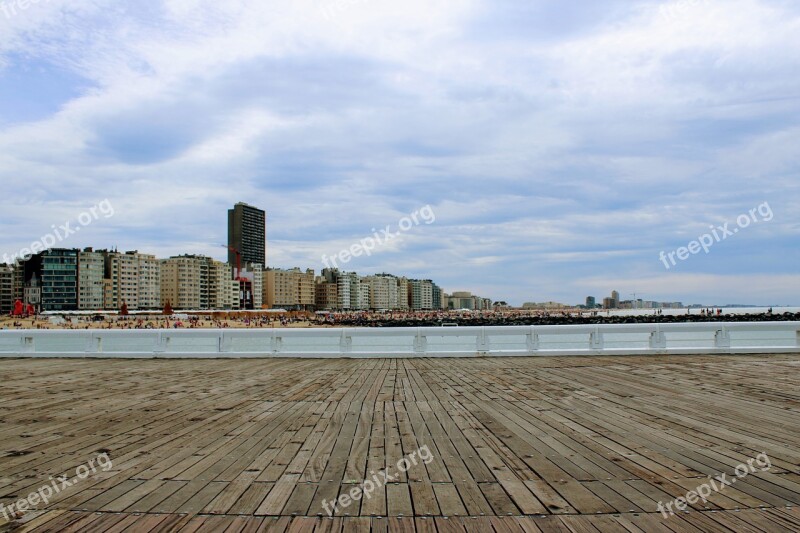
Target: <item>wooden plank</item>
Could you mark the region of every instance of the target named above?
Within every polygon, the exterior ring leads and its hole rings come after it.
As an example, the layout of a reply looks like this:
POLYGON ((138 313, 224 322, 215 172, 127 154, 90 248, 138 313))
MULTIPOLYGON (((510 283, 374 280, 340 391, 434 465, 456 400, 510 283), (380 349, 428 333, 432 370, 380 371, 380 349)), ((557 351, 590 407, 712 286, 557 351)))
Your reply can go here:
POLYGON ((747 531, 798 530, 800 494, 800 391, 799 356, 628 357, 352 360, 105 361, 8 361, 14 372, 26 376, 26 387, 11 383, 0 392, 0 503, 7 505, 44 485, 50 476, 71 472, 107 449, 115 462, 111 471, 95 473, 29 514, 24 528, 46 530, 116 531, 150 529, 198 531, 309 530, 432 530, 557 531, 561 530, 694 532, 728 529, 747 531), (654 506, 686 494, 719 473, 727 473, 764 450, 770 455, 771 471, 754 473, 693 506, 695 511, 664 520, 654 506), (328 519, 321 506, 384 472, 394 477, 371 494, 328 519), (397 461, 427 445, 434 459, 400 472, 397 461))

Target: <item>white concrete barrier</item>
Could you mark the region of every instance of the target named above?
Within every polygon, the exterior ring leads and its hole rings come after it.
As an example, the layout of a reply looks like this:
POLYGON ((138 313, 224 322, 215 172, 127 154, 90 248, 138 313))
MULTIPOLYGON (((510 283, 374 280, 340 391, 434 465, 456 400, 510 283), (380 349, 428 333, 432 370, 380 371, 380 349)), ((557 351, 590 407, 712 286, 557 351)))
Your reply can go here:
POLYGON ((800 322, 721 322, 713 323, 527 326, 386 328, 240 329, 100 330, 0 330, 0 358, 38 357, 153 358, 217 358, 282 357, 334 358, 541 356, 684 354, 727 354, 800 353, 800 322))

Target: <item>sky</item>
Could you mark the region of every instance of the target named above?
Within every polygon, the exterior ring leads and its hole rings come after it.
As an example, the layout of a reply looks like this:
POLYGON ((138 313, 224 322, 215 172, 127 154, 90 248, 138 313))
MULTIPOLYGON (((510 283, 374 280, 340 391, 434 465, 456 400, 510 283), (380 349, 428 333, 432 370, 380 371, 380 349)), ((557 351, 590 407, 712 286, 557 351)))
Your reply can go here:
POLYGON ((226 260, 227 210, 240 200, 267 210, 267 266, 323 269, 323 260, 387 229, 397 236, 338 266, 364 275, 381 272, 434 280, 448 292, 464 290, 511 303, 553 301, 574 304, 618 290, 624 298, 706 304, 800 305, 800 4, 791 0, 572 1, 542 0, 314 0, 272 1, 140 0, 122 3, 108 0, 0 0, 0 259, 55 234, 68 221, 72 230, 57 246, 133 249, 163 257, 193 252, 226 260), (678 250, 705 236, 706 249, 678 250))

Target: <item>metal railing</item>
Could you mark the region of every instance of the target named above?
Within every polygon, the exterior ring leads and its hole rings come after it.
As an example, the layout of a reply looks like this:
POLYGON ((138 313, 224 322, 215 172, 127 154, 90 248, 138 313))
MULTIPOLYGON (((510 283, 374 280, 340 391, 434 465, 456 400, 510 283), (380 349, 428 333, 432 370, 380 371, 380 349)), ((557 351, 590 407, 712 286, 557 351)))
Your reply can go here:
POLYGON ((390 328, 226 329, 122 330, 0 330, 0 357, 202 358, 291 357, 331 358, 545 356, 681 354, 727 354, 800 353, 800 322, 708 322, 710 323, 593 325, 390 328))

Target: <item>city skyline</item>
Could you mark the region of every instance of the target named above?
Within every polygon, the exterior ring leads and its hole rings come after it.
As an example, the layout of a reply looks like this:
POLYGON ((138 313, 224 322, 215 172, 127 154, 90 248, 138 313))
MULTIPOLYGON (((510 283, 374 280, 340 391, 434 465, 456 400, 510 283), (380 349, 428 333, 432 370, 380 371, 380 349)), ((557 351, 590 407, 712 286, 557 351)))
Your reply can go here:
POLYGON ((416 225, 367 256, 356 257, 343 268, 360 273, 399 272, 512 303, 551 300, 577 304, 615 288, 625 295, 640 291, 646 299, 715 305, 740 302, 766 306, 800 304, 800 196, 797 113, 800 108, 800 44, 795 36, 800 6, 780 0, 616 1, 575 5, 547 0, 531 2, 356 2, 161 2, 121 6, 109 2, 26 2, 0 15, 0 180, 2 184, 0 254, 12 254, 107 199, 114 207, 114 216, 96 218, 59 246, 143 249, 162 258, 187 252, 225 259, 225 211, 241 200, 269 212, 269 266, 322 269, 321 257, 331 257, 427 205, 436 213, 436 223, 416 225), (755 213, 746 227, 736 221, 755 213))
MULTIPOLYGON (((125 250, 114 247, 103 247, 89 246, 83 247, 55 246, 47 250, 91 251, 98 253, 113 253, 122 256, 133 253, 154 257, 158 261, 194 256, 203 257, 217 261, 230 267, 232 274, 236 271, 236 254, 230 251, 216 252, 217 247, 212 246, 213 253, 185 252, 177 252, 162 256, 135 247, 129 250, 125 250)), ((668 293, 663 299, 653 299, 635 298, 637 292, 623 293, 631 298, 621 297, 619 291, 611 290, 611 299, 589 295, 580 298, 576 301, 547 299, 546 304, 562 304, 568 306, 585 306, 591 297, 597 302, 598 309, 619 308, 620 303, 643 302, 668 304, 674 306, 680 299, 670 298, 668 293), (605 305, 604 300, 612 299, 616 294, 616 305, 609 307, 605 305)), ((333 268, 324 262, 320 268, 294 265, 263 265, 264 272, 271 270, 283 271, 309 269, 320 274, 326 269, 339 271, 345 274, 354 273, 361 277, 371 277, 385 275, 394 275, 384 272, 343 268, 333 268)), ((685 302, 686 306, 703 307, 723 307, 749 305, 760 307, 796 307, 795 303, 746 303, 742 301, 705 301, 696 299, 685 302)), ((523 296, 513 299, 492 298, 493 301, 507 303, 512 307, 520 308, 534 300, 544 302, 548 295, 544 294, 539 300, 523 296)), ((237 201, 238 206, 244 206, 257 211, 266 212, 258 207, 237 201)), ((418 278, 401 274, 406 279, 430 279, 423 274, 418 278)), ((251 262, 242 261, 243 272, 251 262)), ((233 209, 229 209, 226 219, 230 225, 230 215, 233 209)), ((0 266, 5 265, 9 266, 14 263, 6 263, 0 260, 0 266)), ((451 294, 458 293, 460 290, 451 290, 451 294)), ((265 240, 265 250, 270 244, 265 240)), ((230 236, 230 227, 226 233, 230 236)), ((640 291, 638 296, 645 296, 640 291)), ((473 290, 469 293, 476 294, 473 290)))
POLYGON ((392 311, 491 310, 492 300, 464 291, 446 292, 431 279, 417 279, 385 273, 364 276, 336 269, 323 269, 318 277, 313 270, 264 268, 260 263, 224 263, 205 255, 185 254, 162 259, 136 251, 52 248, 33 255, 24 254, 24 259, 13 266, 0 263, 0 314, 7 314, 19 306, 32 312, 57 312, 116 311, 124 314, 129 311, 204 310, 252 310, 283 309, 305 311, 392 311))

